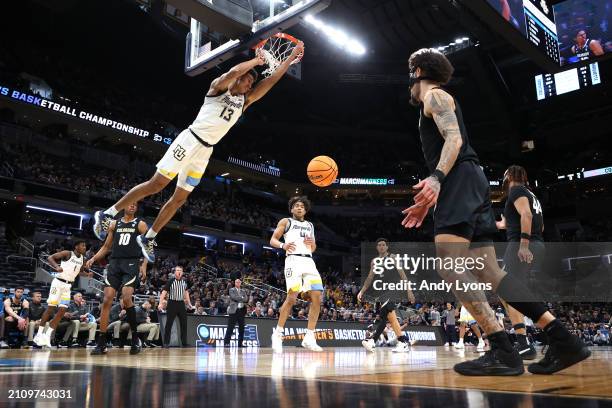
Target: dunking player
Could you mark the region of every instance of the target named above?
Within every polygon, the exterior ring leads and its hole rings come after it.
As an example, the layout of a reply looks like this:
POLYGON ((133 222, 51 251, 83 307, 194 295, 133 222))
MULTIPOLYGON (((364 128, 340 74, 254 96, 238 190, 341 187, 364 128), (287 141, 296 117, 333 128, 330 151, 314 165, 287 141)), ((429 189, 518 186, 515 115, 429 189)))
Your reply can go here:
MULTIPOLYGON (((456 100, 440 86, 449 83, 454 69, 446 57, 435 49, 421 49, 410 55, 409 64, 411 80, 411 104, 420 107, 420 117, 419 128, 424 156, 431 175, 417 184, 415 188, 421 191, 414 196, 415 204, 403 211, 405 217, 402 223, 406 228, 420 227, 430 208, 434 206, 434 231, 437 256, 443 259, 447 257, 456 259, 462 257, 480 258, 484 260, 483 269, 474 268, 470 273, 457 274, 451 269, 441 268, 439 272, 445 280, 468 279, 474 274, 480 282, 490 283, 494 291, 510 305, 533 320, 549 337, 551 345, 545 356, 540 362, 529 365, 529 372, 536 374, 552 374, 587 358, 591 353, 581 340, 570 334, 563 324, 547 311, 544 303, 512 301, 519 296, 534 298, 525 285, 499 268, 493 245, 488 235, 496 231, 495 220, 489 196, 489 183, 479 165, 478 157, 470 145, 460 108, 456 100)), ((486 333, 492 348, 478 359, 457 364, 454 368, 457 372, 466 375, 521 375, 524 371, 522 360, 503 329, 496 320, 483 292, 473 291, 467 294, 455 293, 486 333)))
POLYGON ((453 346, 457 349, 464 349, 464 338, 467 327, 469 326, 472 331, 478 339, 478 342, 476 350, 480 352, 480 351, 484 351, 485 345, 481 332, 478 326, 476 321, 469 312, 466 307, 461 306, 458 323, 460 323, 459 334, 459 338, 458 342, 453 346))
MULTIPOLYGON (((369 290, 375 277, 374 268, 374 260, 372 260, 369 273, 362 288, 356 297, 361 302, 366 292, 372 293, 373 297, 378 298, 379 306, 379 312, 381 319, 377 325, 376 330, 372 336, 361 343, 368 351, 373 352, 376 346, 376 343, 386 327, 388 321, 397 337, 398 343, 392 352, 405 352, 409 351, 409 340, 402 332, 400 325, 395 312, 396 303, 401 296, 399 292, 391 292, 387 290, 369 290)), ((384 283, 393 283, 397 284, 401 281, 407 281, 406 273, 401 269, 395 267, 391 269, 386 269, 377 277, 384 283)), ((389 241, 385 238, 378 238, 376 241, 377 258, 383 259, 394 256, 389 253, 389 241)), ((407 294, 407 298, 411 303, 415 302, 413 293, 408 289, 407 294)))
POLYGON ((304 50, 303 42, 299 42, 288 59, 283 62, 272 75, 252 87, 258 76, 255 67, 264 64, 264 58, 259 52, 255 58, 237 65, 212 82, 199 113, 192 125, 179 134, 157 165, 157 170, 151 179, 133 188, 115 204, 103 212, 99 211, 95 213, 94 232, 99 239, 104 239, 110 224, 115 216, 133 202, 137 202, 162 190, 178 175, 177 185, 173 195, 162 208, 150 229, 136 239, 149 263, 154 261, 155 236, 172 218, 176 212, 185 202, 192 191, 200 182, 212 154, 213 148, 237 122, 245 109, 265 95, 281 78, 286 72, 291 64, 304 50))
POLYGON ((140 267, 141 250, 135 239, 147 230, 147 224, 135 216, 137 209, 137 203, 133 202, 126 207, 122 218, 111 222, 104 244, 100 249, 86 264, 88 268, 111 252, 111 257, 107 269, 104 293, 104 300, 100 315, 100 334, 98 338, 98 344, 91 354, 98 355, 107 354, 106 335, 108 327, 110 310, 117 292, 121 288, 123 305, 126 312, 126 319, 130 326, 132 337, 132 342, 130 354, 138 354, 141 349, 137 329, 136 313, 132 298, 134 289, 138 285, 139 271, 142 280, 146 279, 146 270, 147 262, 146 257, 140 267))
POLYGON ((283 331, 285 323, 290 314, 300 292, 305 293, 309 299, 310 303, 308 318, 307 332, 302 342, 303 347, 313 351, 323 351, 317 343, 314 333, 320 311, 321 299, 323 288, 321 277, 312 258, 312 254, 316 249, 316 244, 313 224, 305 220, 305 216, 311 207, 310 201, 305 197, 296 196, 289 200, 289 210, 293 217, 280 220, 270 240, 270 246, 282 249, 286 252, 284 272, 287 290, 287 296, 281 308, 277 325, 272 334, 272 346, 275 352, 282 352, 283 331), (279 241, 282 237, 284 242, 279 241))
MULTIPOLYGON (((526 170, 522 166, 513 165, 508 168, 504 175, 503 188, 507 198, 501 221, 496 222, 498 229, 505 229, 508 243, 504 257, 504 270, 524 282, 527 280, 530 272, 537 269, 544 257, 545 247, 543 241, 543 212, 540 202, 534 194, 528 187, 528 179, 526 170)), ((537 354, 534 346, 528 342, 524 315, 505 303, 504 305, 513 325, 517 339, 515 346, 524 360, 533 360, 537 354)))
POLYGON ((71 288, 73 283, 77 276, 82 275, 92 277, 92 272, 85 273, 84 269, 84 255, 87 249, 85 241, 78 240, 73 243, 73 251, 64 250, 51 255, 47 258, 49 263, 55 270, 58 274, 52 281, 49 294, 47 301, 48 307, 42 316, 38 331, 33 340, 39 346, 44 346, 51 347, 51 337, 65 313, 70 303, 71 297, 71 288), (46 324, 57 307, 59 308, 47 329, 46 324))

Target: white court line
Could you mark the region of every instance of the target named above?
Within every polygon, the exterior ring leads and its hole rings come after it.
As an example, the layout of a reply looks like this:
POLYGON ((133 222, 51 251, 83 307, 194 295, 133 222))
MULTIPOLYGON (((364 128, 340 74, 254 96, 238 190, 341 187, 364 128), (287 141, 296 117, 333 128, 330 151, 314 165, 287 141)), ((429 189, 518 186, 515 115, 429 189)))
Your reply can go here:
POLYGON ((18 371, 4 372, 0 372, 0 376, 3 375, 28 374, 59 374, 82 373, 90 373, 90 371, 80 370, 44 370, 38 371, 33 370, 29 371, 18 371))

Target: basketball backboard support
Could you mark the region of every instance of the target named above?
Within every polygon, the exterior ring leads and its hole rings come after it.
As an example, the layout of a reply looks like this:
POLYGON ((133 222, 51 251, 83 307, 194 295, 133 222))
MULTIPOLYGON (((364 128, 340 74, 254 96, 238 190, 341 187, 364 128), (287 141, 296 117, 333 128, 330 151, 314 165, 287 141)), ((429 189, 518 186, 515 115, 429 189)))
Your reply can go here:
POLYGON ((196 76, 218 65, 247 50, 262 41, 299 23, 308 15, 315 15, 329 6, 332 0, 171 0, 166 1, 191 16, 191 27, 186 39, 185 70, 187 75, 196 76))

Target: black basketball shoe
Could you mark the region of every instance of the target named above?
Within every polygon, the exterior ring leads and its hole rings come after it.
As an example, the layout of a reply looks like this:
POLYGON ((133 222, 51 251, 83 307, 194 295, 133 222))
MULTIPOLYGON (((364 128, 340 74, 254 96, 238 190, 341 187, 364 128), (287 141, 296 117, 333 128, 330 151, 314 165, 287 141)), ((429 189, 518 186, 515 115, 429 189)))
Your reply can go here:
POLYGON ((514 344, 515 351, 516 349, 517 351, 523 360, 534 360, 537 356, 537 352, 535 348, 532 343, 528 344, 522 345, 518 342, 514 344))
POLYGON ((591 352, 582 340, 575 336, 571 336, 562 341, 550 339, 550 344, 543 359, 536 363, 533 363, 528 366, 528 371, 533 374, 551 374, 560 371, 588 358, 591 354, 591 352))
POLYGON ((524 373, 524 368, 522 360, 516 349, 514 349, 510 352, 506 352, 497 347, 492 343, 491 350, 487 351, 480 357, 474 360, 459 363, 454 366, 454 369, 457 373, 468 376, 516 376, 524 373))
POLYGON ((90 355, 104 355, 108 353, 108 351, 106 345, 98 345, 91 351, 90 355))

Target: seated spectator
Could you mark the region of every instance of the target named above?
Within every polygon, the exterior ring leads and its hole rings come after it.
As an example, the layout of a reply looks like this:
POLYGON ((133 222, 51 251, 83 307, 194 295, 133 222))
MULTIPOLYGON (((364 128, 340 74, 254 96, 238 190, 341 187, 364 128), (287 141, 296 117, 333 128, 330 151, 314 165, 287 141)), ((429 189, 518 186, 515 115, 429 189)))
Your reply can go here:
POLYGON ((73 296, 73 300, 64 316, 70 323, 63 338, 63 344, 70 348, 79 347, 78 336, 81 331, 88 331, 88 339, 87 346, 91 347, 96 345, 95 338, 97 326, 97 322, 89 320, 89 314, 85 300, 83 298, 82 294, 77 292, 73 296))
POLYGON ((32 300, 30 303, 29 321, 28 328, 28 345, 35 346, 33 340, 33 336, 38 329, 42 316, 46 309, 42 303, 42 296, 40 291, 36 291, 32 293, 32 300))
POLYGON ((14 292, 14 296, 6 298, 4 301, 4 306, 5 336, 9 339, 8 343, 20 347, 24 341, 28 325, 29 303, 23 296, 24 291, 24 287, 17 287, 14 292), (13 340, 12 334, 17 334, 17 338, 14 342, 13 340))
POLYGON ((115 346, 120 346, 120 337, 123 332, 127 333, 130 329, 129 323, 125 322, 126 316, 126 311, 123 306, 123 302, 121 301, 111 307, 109 318, 109 322, 108 331, 113 331, 113 342, 115 346))
POLYGON ((607 345, 608 341, 608 336, 600 330, 597 330, 596 334, 593 339, 593 343, 596 345, 600 346, 607 345))
MULTIPOLYGON (((144 346, 154 348, 158 346, 154 342, 159 341, 159 324, 151 322, 150 316, 153 312, 152 305, 146 300, 142 305, 136 308, 137 332, 146 334, 148 336, 144 342, 144 346)), ((131 336, 131 331, 128 336, 128 340, 131 336)))

